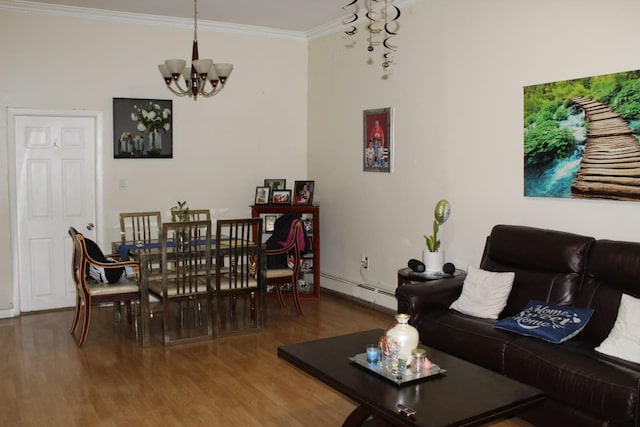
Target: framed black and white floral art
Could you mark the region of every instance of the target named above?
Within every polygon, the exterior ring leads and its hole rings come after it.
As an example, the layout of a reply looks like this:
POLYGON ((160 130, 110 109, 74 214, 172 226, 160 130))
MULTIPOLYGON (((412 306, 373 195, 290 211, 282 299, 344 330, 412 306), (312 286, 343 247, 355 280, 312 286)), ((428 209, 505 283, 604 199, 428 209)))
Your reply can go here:
POLYGON ((113 98, 114 150, 114 158, 173 158, 172 123, 172 100, 166 100, 127 98, 113 98))

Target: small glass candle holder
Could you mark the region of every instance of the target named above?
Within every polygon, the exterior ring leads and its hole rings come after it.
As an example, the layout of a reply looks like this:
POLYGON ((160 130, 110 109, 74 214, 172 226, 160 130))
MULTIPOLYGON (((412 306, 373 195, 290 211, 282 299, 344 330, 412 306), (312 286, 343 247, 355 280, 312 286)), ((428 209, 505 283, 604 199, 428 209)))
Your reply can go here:
POLYGON ((372 363, 376 363, 378 362, 379 354, 379 349, 377 344, 368 344, 366 347, 366 352, 367 362, 372 363))
POLYGON ((397 367, 397 372, 395 372, 399 375, 402 375, 406 369, 407 364, 407 360, 404 357, 400 356, 399 358, 398 356, 397 367))
POLYGON ((413 359, 411 368, 414 373, 420 373, 424 366, 424 362, 426 358, 426 350, 421 348, 417 348, 412 350, 411 354, 413 359))
POLYGON ((385 354, 385 359, 384 368, 389 372, 393 373, 397 373, 398 367, 398 359, 399 359, 397 350, 387 354, 385 354))

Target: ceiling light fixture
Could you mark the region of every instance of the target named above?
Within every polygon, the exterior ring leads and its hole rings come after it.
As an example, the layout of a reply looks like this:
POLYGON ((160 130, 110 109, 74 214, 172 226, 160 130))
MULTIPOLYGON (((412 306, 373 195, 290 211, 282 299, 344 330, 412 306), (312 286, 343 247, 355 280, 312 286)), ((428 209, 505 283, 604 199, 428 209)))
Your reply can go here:
POLYGON ((197 36, 197 0, 194 0, 194 36, 192 50, 192 62, 189 69, 186 65, 186 61, 181 59, 168 59, 163 64, 159 64, 158 68, 163 77, 168 89, 173 93, 179 96, 184 96, 188 95, 196 100, 199 94, 205 97, 210 97, 219 93, 224 87, 227 80, 233 69, 233 64, 223 63, 213 63, 213 59, 199 59, 197 36), (179 80, 181 75, 184 78, 185 88, 182 87, 179 80), (211 88, 206 84, 210 83, 211 88))

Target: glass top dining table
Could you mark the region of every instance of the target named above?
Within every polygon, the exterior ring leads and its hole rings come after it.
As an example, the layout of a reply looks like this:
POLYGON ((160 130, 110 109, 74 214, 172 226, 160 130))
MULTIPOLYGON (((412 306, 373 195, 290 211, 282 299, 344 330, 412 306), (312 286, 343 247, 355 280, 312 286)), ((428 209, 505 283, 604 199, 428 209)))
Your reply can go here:
MULTIPOLYGON (((140 306, 141 310, 140 335, 140 339, 142 347, 150 347, 150 307, 149 280, 153 265, 162 263, 162 244, 158 241, 150 241, 144 243, 124 242, 112 242, 112 251, 121 255, 122 259, 131 259, 139 262, 140 266, 140 287, 141 297, 140 306)), ((221 243, 221 254, 216 254, 216 238, 211 238, 211 256, 215 259, 216 256, 225 256, 225 248, 229 248, 231 241, 227 238, 222 238, 221 243)), ((168 242, 168 255, 172 255, 173 242, 168 242)))

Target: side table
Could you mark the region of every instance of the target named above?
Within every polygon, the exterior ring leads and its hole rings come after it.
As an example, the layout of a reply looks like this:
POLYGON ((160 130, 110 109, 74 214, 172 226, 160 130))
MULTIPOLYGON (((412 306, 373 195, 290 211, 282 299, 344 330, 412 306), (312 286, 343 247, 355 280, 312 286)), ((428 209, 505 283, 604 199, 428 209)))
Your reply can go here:
POLYGON ((405 267, 406 268, 399 269, 397 273, 398 287, 407 284, 414 282, 425 282, 433 280, 437 280, 456 277, 466 274, 465 270, 456 269, 453 274, 437 273, 420 273, 414 272, 411 268, 405 267))

